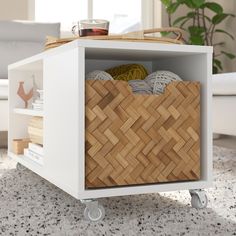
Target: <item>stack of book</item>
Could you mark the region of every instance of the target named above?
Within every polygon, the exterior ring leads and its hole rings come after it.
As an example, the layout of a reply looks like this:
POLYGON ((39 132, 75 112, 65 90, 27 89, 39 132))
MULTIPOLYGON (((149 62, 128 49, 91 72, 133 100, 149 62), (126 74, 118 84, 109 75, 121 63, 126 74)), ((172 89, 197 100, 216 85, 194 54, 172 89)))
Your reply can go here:
POLYGON ((28 126, 28 131, 29 137, 32 143, 34 143, 38 144, 43 145, 43 117, 34 116, 30 118, 28 126))
POLYGON ((38 94, 39 94, 38 99, 35 100, 32 104, 33 109, 36 110, 42 111, 43 109, 43 102, 44 104, 43 100, 44 102, 43 97, 43 90, 37 90, 38 94))
POLYGON ((29 143, 28 148, 25 148, 24 151, 24 155, 31 159, 33 161, 41 165, 43 165, 43 157, 44 155, 43 146, 37 144, 31 143, 29 143))

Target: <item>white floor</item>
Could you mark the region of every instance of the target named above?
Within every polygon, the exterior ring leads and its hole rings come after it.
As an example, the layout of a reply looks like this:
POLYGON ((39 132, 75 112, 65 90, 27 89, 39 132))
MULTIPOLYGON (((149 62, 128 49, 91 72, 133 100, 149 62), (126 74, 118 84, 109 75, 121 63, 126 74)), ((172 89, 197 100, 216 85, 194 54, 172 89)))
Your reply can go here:
POLYGON ((221 135, 220 138, 213 141, 214 145, 221 147, 232 149, 235 149, 236 151, 236 136, 231 136, 221 135))
MULTIPOLYGON (((75 235, 86 236, 121 236, 125 235, 132 236, 183 236, 225 236, 236 235, 236 150, 228 149, 216 146, 214 148, 214 187, 206 190, 209 198, 209 204, 207 209, 198 210, 194 209, 190 206, 190 197, 187 191, 121 197, 107 198, 100 199, 106 210, 106 217, 102 222, 96 223, 91 223, 84 220, 83 214, 84 206, 78 201, 27 169, 19 171, 15 169, 15 164, 6 155, 6 149, 0 149, 0 235, 17 235, 21 236, 30 235, 77 236, 75 235)), ((224 138, 215 142, 220 145, 234 145, 234 141, 224 138)))

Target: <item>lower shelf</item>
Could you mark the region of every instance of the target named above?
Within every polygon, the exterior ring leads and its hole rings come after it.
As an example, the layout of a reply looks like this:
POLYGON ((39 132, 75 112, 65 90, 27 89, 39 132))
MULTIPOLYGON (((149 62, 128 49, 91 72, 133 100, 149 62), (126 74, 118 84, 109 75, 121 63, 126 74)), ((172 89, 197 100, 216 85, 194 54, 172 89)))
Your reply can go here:
POLYGON ((30 158, 24 155, 17 155, 11 152, 8 152, 8 154, 11 158, 17 162, 18 162, 28 168, 33 170, 33 172, 35 168, 42 168, 43 166, 43 165, 38 163, 34 161, 30 158))
MULTIPOLYGON (((81 178, 78 184, 77 180, 72 183, 67 183, 63 182, 65 178, 60 175, 55 175, 54 170, 50 168, 50 171, 46 170, 49 167, 45 165, 43 166, 36 163, 29 158, 23 155, 17 155, 9 151, 8 154, 11 158, 37 174, 74 197, 77 199, 84 199, 97 198, 119 196, 132 195, 141 194, 156 193, 161 192, 174 191, 194 189, 202 189, 212 187, 213 184, 211 179, 204 179, 196 181, 191 181, 170 183, 154 184, 145 185, 137 186, 115 187, 95 189, 85 189, 84 183, 84 179, 81 175, 81 178)), ((68 175, 70 175, 70 171, 68 169, 68 175)), ((57 168, 56 164, 54 168, 57 168)))
POLYGON ((43 111, 39 110, 27 109, 19 108, 15 108, 14 111, 14 113, 19 114, 32 116, 36 116, 43 117, 44 115, 43 111))

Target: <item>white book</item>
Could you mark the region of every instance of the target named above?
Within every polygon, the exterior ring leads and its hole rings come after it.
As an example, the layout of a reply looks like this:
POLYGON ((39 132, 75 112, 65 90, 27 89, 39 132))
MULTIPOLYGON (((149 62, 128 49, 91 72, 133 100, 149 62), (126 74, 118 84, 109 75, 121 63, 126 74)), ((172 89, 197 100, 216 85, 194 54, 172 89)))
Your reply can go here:
POLYGON ((41 99, 36 99, 34 102, 34 104, 43 104, 45 102, 41 99))
POLYGON ((44 160, 43 159, 43 156, 36 153, 28 149, 28 154, 29 154, 36 159, 40 161, 44 160))
POLYGON ((40 109, 36 108, 32 110, 39 111, 43 111, 43 109, 40 109))
POLYGON ((33 106, 33 110, 43 110, 43 107, 39 107, 35 106, 37 107, 33 106))
POLYGON ((42 146, 38 144, 30 143, 29 142, 28 149, 42 156, 44 156, 44 151, 43 146, 42 146))
POLYGON ((33 106, 38 107, 43 107, 43 102, 42 104, 38 103, 32 103, 33 106))
POLYGON ((37 90, 37 91, 39 94, 40 99, 44 100, 43 99, 43 90, 37 90))
POLYGON ((39 158, 39 157, 33 154, 28 149, 24 149, 24 155, 29 158, 36 163, 41 164, 39 165, 43 165, 43 157, 39 158))
POLYGON ((37 89, 37 92, 41 95, 42 94, 43 95, 44 90, 37 89))
POLYGON ((43 110, 43 107, 34 107, 33 105, 33 110, 43 110))
POLYGON ((33 109, 41 109, 42 111, 43 108, 43 104, 37 104, 33 103, 32 105, 33 109))

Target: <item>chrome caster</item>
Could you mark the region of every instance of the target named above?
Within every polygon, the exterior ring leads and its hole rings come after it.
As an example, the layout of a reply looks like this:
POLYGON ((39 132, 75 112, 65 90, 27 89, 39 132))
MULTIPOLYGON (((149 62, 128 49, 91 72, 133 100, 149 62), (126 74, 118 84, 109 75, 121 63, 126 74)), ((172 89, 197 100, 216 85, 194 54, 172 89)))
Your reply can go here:
POLYGON ((204 191, 200 189, 194 189, 196 190, 191 190, 189 191, 191 196, 191 204, 193 208, 200 209, 206 208, 208 203, 208 199, 206 194, 205 191, 204 191))
POLYGON ((26 167, 19 163, 16 164, 16 169, 19 171, 23 171, 27 169, 26 167))
POLYGON ((82 203, 86 205, 84 212, 84 215, 85 219, 90 221, 95 222, 102 220, 105 216, 105 210, 103 206, 99 204, 98 205, 98 201, 90 199, 86 200, 81 200, 82 203))

